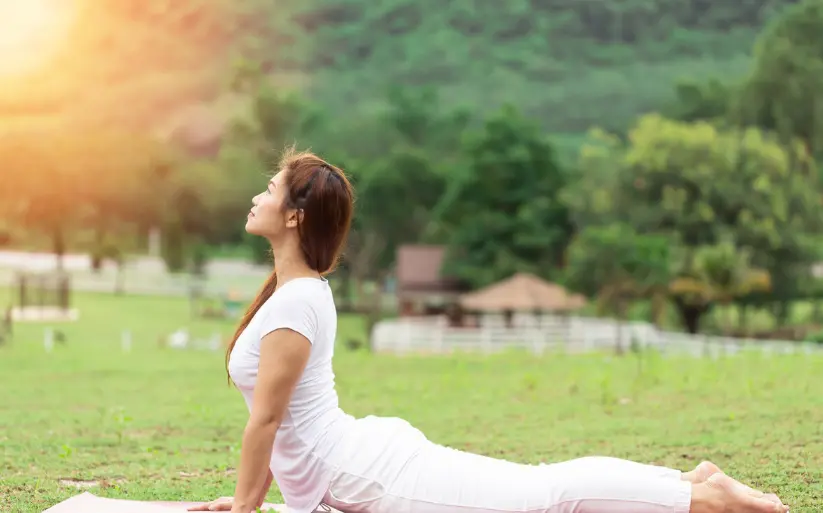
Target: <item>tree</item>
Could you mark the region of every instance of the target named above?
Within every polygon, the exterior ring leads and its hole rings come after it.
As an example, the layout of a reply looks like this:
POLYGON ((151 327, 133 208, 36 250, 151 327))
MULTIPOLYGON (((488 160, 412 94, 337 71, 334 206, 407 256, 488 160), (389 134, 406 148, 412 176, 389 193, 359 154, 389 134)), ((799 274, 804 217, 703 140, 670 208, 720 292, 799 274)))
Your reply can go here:
MULTIPOLYGON (((253 100, 254 119, 257 125, 262 144, 261 151, 262 158, 270 162, 286 148, 299 142, 300 146, 311 146, 314 150, 322 153, 322 149, 315 146, 319 141, 316 135, 325 125, 324 115, 313 105, 300 96, 294 93, 284 93, 275 89, 267 84, 262 84, 253 100)), ((245 141, 246 145, 251 141, 245 141)))
POLYGON ((459 145, 460 135, 467 119, 462 112, 445 109, 432 90, 413 91, 401 88, 390 89, 387 108, 374 117, 374 122, 380 125, 385 146, 374 154, 360 155, 356 159, 345 155, 341 160, 349 163, 357 193, 355 225, 347 253, 348 268, 358 283, 367 277, 380 278, 395 260, 397 247, 401 244, 440 240, 445 236, 440 228, 444 194, 447 189, 447 182, 455 177, 461 155, 459 145))
POLYGON ((62 268, 62 257, 67 251, 69 232, 75 229, 88 208, 81 196, 83 179, 82 152, 77 144, 77 139, 62 133, 42 134, 17 132, 4 137, 1 150, 3 161, 3 175, 0 180, 4 185, 2 189, 3 201, 9 204, 12 216, 19 222, 48 236, 51 240, 53 253, 57 256, 58 268, 62 268), (49 145, 42 144, 43 139, 49 139, 49 145))
POLYGON ((3 160, 0 194, 11 218, 50 237, 52 241, 52 250, 58 257, 58 266, 72 239, 85 233, 92 233, 92 260, 96 267, 106 257, 123 264, 123 241, 134 237, 139 229, 158 224, 169 204, 166 193, 171 191, 170 180, 177 165, 173 152, 161 142, 131 133, 113 130, 81 132, 56 130, 52 132, 17 132, 4 138, 0 146, 0 156, 3 160))
MULTIPOLYGON (((581 180, 565 195, 579 229, 616 222, 625 222, 642 234, 663 233, 676 237, 684 251, 694 251, 704 246, 713 246, 730 239, 736 249, 749 248, 752 265, 769 273, 774 284, 785 268, 797 270, 795 280, 809 271, 815 255, 813 242, 823 225, 823 215, 818 194, 818 180, 813 161, 800 144, 784 145, 777 136, 753 128, 722 130, 705 122, 681 123, 650 115, 641 119, 631 132, 628 143, 624 144, 612 137, 596 137, 594 143, 583 147, 580 164, 581 180)), ((685 295, 676 304, 686 327, 695 331, 706 309, 703 301, 692 301, 685 295)), ((678 274, 688 274, 690 259, 684 259, 678 274)))
POLYGON ((646 297, 652 299, 652 317, 655 322, 660 322, 664 309, 668 286, 672 276, 676 242, 672 237, 658 234, 642 235, 626 224, 615 223, 601 226, 590 226, 575 236, 568 249, 567 264, 565 271, 565 281, 569 287, 590 296, 596 296, 601 312, 608 311, 617 315, 618 319, 625 319, 630 302, 646 297))
MULTIPOLYGON (((823 151, 823 63, 823 4, 818 0, 804 0, 785 9, 781 15, 764 30, 757 42, 754 51, 755 60, 753 69, 746 81, 734 112, 740 124, 753 124, 778 133, 784 145, 793 146, 796 138, 802 142, 808 155, 819 157, 823 151)), ((813 237, 803 236, 804 241, 794 236, 793 243, 774 249, 773 262, 768 268, 772 278, 772 295, 777 301, 761 295, 755 295, 756 304, 771 305, 778 320, 782 322, 787 318, 790 301, 803 297, 802 282, 811 278, 808 265, 817 244, 813 237)), ((791 162, 791 168, 807 166, 802 160, 797 163, 791 162)), ((788 151, 789 160, 795 158, 794 151, 788 151)))
POLYGON ((810 154, 817 155, 823 150, 823 58, 823 4, 818 0, 804 0, 788 8, 759 36, 754 51, 755 63, 737 107, 738 115, 744 123, 755 123, 765 128, 777 131, 785 138, 797 137, 805 143, 810 154))
POLYGON ((562 264, 562 256, 571 233, 567 207, 559 201, 559 191, 566 185, 566 177, 556 160, 552 146, 536 126, 511 107, 505 107, 495 115, 490 117, 479 132, 468 138, 465 147, 467 167, 462 176, 455 176, 444 212, 444 219, 451 232, 446 267, 449 273, 476 286, 482 286, 520 271, 532 272, 546 277, 562 264))
POLYGON ((73 158, 82 171, 79 175, 77 202, 89 206, 81 226, 94 232, 92 261, 99 266, 104 258, 110 258, 121 264, 124 251, 121 246, 126 238, 134 238, 137 233, 160 223, 167 203, 164 199, 168 181, 178 166, 178 158, 175 152, 163 142, 136 134, 109 129, 92 131, 78 135, 74 141, 77 151, 73 158))
POLYGON ((458 156, 461 137, 470 120, 470 113, 463 109, 445 108, 434 87, 411 87, 393 86, 388 91, 388 103, 386 111, 379 118, 390 131, 395 143, 405 146, 427 149, 439 158, 452 158, 458 156))
MULTIPOLYGON (((685 257, 689 260, 679 263, 680 275, 670 284, 669 289, 674 300, 683 314, 683 321, 689 332, 696 333, 698 329, 699 313, 705 311, 715 304, 727 305, 754 292, 768 292, 771 288, 771 279, 767 271, 753 268, 751 264, 751 252, 745 249, 737 248, 731 240, 725 240, 715 245, 699 247, 685 257)), ((727 322, 727 327, 731 328, 731 323, 727 322)))
POLYGON ((431 211, 440 199, 445 189, 445 179, 424 150, 415 148, 398 148, 390 151, 385 158, 374 163, 375 168, 358 182, 358 212, 361 217, 361 229, 374 232, 382 240, 383 249, 376 264, 382 269, 388 267, 394 260, 394 251, 402 243, 418 242, 432 220, 431 211))
POLYGON ((726 84, 716 79, 711 79, 705 82, 689 81, 681 81, 676 84, 675 91, 675 101, 663 110, 671 119, 687 122, 724 120, 729 114, 735 90, 726 84))
POLYGON ((215 163, 204 161, 183 162, 166 183, 164 198, 167 202, 164 210, 163 223, 166 240, 164 257, 171 272, 183 271, 186 267, 198 274, 205 263, 205 246, 219 244, 225 240, 227 230, 240 234, 243 227, 245 216, 237 214, 235 218, 222 219, 227 205, 246 211, 250 208, 250 198, 245 202, 241 202, 227 182, 231 179, 215 163), (228 196, 232 201, 227 204, 225 193, 232 193, 228 196))

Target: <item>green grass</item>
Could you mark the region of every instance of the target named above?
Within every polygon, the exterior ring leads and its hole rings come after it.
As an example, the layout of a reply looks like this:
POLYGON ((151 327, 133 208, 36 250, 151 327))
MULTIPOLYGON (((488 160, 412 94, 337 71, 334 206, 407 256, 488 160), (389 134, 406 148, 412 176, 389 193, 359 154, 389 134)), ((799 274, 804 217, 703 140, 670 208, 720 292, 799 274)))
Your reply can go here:
MULTIPOLYGON (((371 414, 405 417, 439 443, 521 462, 557 461, 596 453, 685 468, 709 458, 749 484, 775 491, 798 512, 814 512, 823 499, 823 378, 821 357, 751 355, 718 360, 666 359, 650 355, 617 358, 603 355, 534 357, 516 353, 493 356, 393 357, 340 350, 335 364, 342 407, 356 416, 371 414)), ((0 349, 0 375, 3 383, 0 405, 0 511, 40 511, 81 491, 59 483, 61 479, 96 480, 102 485, 90 490, 101 496, 153 500, 204 500, 232 493, 246 411, 238 392, 226 386, 221 353, 159 349, 157 337, 187 324, 197 336, 232 332, 231 322, 191 321, 185 300, 80 295, 76 297, 83 319, 65 327, 69 344, 46 355, 42 347, 42 326, 20 326, 12 345, 0 349), (124 355, 119 346, 119 333, 124 327, 134 331, 133 352, 124 355)), ((341 317, 340 339, 362 335, 363 326, 358 318, 341 317)), ((281 501, 275 488, 268 500, 281 501)))

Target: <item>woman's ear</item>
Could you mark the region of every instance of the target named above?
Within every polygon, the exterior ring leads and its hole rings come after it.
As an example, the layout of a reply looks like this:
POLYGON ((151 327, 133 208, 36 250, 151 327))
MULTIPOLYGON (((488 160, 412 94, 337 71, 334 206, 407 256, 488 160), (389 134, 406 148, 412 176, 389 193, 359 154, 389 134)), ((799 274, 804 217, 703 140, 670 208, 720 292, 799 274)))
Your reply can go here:
POLYGON ((289 228, 294 228, 298 226, 298 224, 302 223, 304 215, 304 211, 301 209, 289 209, 286 225, 289 228))

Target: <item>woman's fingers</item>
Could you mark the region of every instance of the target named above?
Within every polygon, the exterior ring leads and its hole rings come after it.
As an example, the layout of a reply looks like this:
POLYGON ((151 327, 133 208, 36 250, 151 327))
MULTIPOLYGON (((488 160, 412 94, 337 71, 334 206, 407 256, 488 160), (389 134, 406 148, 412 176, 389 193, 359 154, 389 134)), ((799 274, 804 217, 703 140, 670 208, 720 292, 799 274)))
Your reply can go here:
POLYGON ((221 498, 205 503, 193 506, 187 509, 189 511, 231 511, 233 504, 232 498, 226 497, 221 497, 221 498))

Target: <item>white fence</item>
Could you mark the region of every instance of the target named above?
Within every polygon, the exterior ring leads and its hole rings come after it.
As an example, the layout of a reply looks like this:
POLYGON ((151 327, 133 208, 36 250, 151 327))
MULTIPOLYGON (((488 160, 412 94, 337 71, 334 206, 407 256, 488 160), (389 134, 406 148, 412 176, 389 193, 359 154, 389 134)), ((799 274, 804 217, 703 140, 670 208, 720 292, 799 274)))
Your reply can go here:
POLYGON ((381 321, 374 326, 372 334, 372 347, 376 352, 397 353, 447 353, 457 351, 492 353, 515 348, 524 349, 539 354, 552 351, 575 353, 602 351, 628 350, 633 347, 652 348, 666 354, 677 353, 698 356, 718 356, 748 350, 758 350, 770 353, 813 353, 823 351, 823 345, 814 343, 800 343, 792 341, 762 340, 696 335, 659 330, 651 324, 639 322, 620 322, 608 319, 578 317, 546 316, 538 318, 526 316, 515 319, 510 328, 498 317, 484 317, 477 328, 450 327, 445 317, 404 318, 381 321))
MULTIPOLYGON (((257 266, 244 262, 217 259, 207 262, 204 279, 195 278, 183 273, 176 275, 167 272, 162 259, 145 256, 136 256, 128 259, 121 270, 110 262, 105 262, 102 269, 96 272, 91 269, 91 262, 88 256, 71 254, 63 257, 62 268, 71 275, 71 290, 94 292, 113 292, 120 291, 130 294, 188 296, 195 287, 210 295, 225 294, 232 291, 243 297, 252 297, 265 280, 269 270, 266 266, 257 266)), ((0 286, 14 286, 17 272, 49 272, 57 268, 56 256, 49 254, 0 251, 0 286)))

